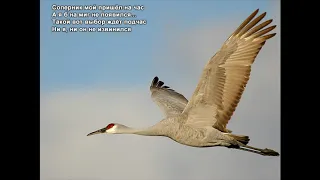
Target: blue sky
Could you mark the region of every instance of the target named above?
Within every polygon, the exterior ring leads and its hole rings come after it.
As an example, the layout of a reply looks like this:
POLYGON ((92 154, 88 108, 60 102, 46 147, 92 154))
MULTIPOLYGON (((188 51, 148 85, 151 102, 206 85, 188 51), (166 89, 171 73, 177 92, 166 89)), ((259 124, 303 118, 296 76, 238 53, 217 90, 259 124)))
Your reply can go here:
POLYGON ((163 49, 165 45, 162 40, 165 36, 164 29, 168 24, 184 29, 195 27, 201 22, 206 21, 210 22, 215 19, 222 19, 232 17, 234 13, 241 11, 245 17, 258 7, 264 11, 268 11, 271 5, 270 1, 262 1, 246 0, 240 1, 204 0, 195 2, 190 0, 172 1, 136 1, 131 5, 138 4, 145 5, 145 10, 141 12, 136 11, 134 12, 138 17, 135 19, 146 19, 149 24, 136 27, 133 27, 132 33, 52 33, 51 28, 52 24, 51 17, 52 12, 51 8, 52 4, 63 5, 77 5, 92 4, 103 5, 124 4, 133 3, 130 1, 112 1, 92 0, 88 1, 74 0, 41 0, 40 51, 41 67, 40 72, 41 92, 55 91, 66 88, 84 88, 101 85, 106 86, 120 86, 124 84, 131 86, 143 84, 151 78, 156 75, 156 68, 154 62, 154 52, 159 49, 163 49))

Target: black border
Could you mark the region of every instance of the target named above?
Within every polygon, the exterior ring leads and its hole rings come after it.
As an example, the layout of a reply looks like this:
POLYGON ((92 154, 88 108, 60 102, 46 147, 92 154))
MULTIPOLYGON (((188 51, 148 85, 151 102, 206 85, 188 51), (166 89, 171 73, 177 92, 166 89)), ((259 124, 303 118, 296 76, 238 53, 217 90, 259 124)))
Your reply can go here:
POLYGON ((289 53, 289 49, 285 49, 288 48, 286 44, 285 40, 284 40, 287 35, 286 32, 288 29, 286 29, 286 23, 288 26, 288 20, 287 23, 288 18, 286 11, 289 11, 288 6, 286 7, 284 2, 282 0, 281 3, 281 8, 280 12, 281 16, 281 30, 280 28, 281 34, 281 85, 281 102, 280 100, 281 106, 281 150, 280 154, 281 162, 281 179, 290 179, 290 171, 288 171, 288 164, 290 164, 285 162, 288 162, 284 159, 288 158, 288 154, 286 154, 286 145, 284 144, 290 143, 284 138, 288 137, 287 132, 288 134, 287 128, 283 128, 289 123, 284 122, 287 121, 284 119, 288 119, 288 114, 290 113, 286 113, 285 107, 287 107, 285 104, 285 100, 288 98, 284 95, 285 87, 285 72, 284 74, 285 68, 285 57, 287 57, 289 53))
POLYGON ((40 0, 39 1, 17 2, 10 4, 3 4, 2 35, 2 56, 1 66, 2 80, 1 86, 2 92, 2 115, 1 120, 2 126, 2 138, 1 148, 4 152, 2 154, 4 162, 1 163, 6 171, 1 171, 9 176, 3 175, 4 179, 40 179, 40 0))
POLYGON ((316 159, 319 152, 312 153, 312 149, 318 152, 318 143, 315 143, 319 137, 316 122, 319 119, 316 112, 320 110, 312 109, 319 107, 316 100, 318 92, 311 92, 314 90, 319 90, 315 87, 320 83, 318 76, 319 69, 312 69, 317 67, 319 57, 310 57, 316 55, 319 50, 314 48, 318 48, 318 41, 319 37, 317 31, 318 19, 310 20, 319 16, 315 14, 320 10, 312 10, 312 7, 319 7, 306 2, 300 2, 297 4, 291 1, 284 2, 283 0, 281 2, 281 150, 280 154, 281 162, 281 179, 310 179, 318 179, 311 176, 319 171, 316 159), (314 101, 309 104, 308 100, 314 101), (305 41, 311 40, 310 43, 305 41))

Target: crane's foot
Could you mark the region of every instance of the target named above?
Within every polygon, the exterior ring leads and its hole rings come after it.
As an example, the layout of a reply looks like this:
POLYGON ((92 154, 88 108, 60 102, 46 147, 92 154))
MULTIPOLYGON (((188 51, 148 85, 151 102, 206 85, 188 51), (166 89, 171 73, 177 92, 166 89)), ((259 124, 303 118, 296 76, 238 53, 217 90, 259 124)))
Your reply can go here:
POLYGON ((279 153, 273 150, 265 148, 266 149, 261 150, 261 153, 263 153, 263 155, 268 156, 279 156, 279 153))

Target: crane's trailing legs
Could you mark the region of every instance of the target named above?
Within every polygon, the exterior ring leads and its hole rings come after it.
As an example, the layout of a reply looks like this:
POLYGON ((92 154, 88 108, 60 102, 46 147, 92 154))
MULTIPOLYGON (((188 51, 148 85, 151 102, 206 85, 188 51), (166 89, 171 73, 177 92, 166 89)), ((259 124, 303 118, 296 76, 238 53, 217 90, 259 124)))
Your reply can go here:
POLYGON ((246 151, 255 153, 265 156, 279 156, 279 153, 271 149, 265 148, 266 149, 262 149, 246 145, 239 142, 238 142, 240 146, 238 149, 246 151))
POLYGON ((222 140, 220 141, 216 141, 216 142, 209 145, 208 147, 213 146, 221 146, 234 149, 237 149, 241 150, 258 154, 265 156, 279 156, 279 153, 271 149, 266 148, 264 149, 257 148, 255 147, 249 146, 239 141, 235 140, 231 140, 227 141, 226 140, 222 140))
POLYGON ((229 143, 227 143, 226 147, 231 148, 238 149, 246 151, 255 153, 266 156, 279 156, 279 153, 273 150, 267 148, 263 149, 258 148, 246 145, 250 142, 249 136, 241 135, 237 135, 229 133, 222 133, 225 135, 229 137, 232 137, 233 139, 234 140, 229 143))

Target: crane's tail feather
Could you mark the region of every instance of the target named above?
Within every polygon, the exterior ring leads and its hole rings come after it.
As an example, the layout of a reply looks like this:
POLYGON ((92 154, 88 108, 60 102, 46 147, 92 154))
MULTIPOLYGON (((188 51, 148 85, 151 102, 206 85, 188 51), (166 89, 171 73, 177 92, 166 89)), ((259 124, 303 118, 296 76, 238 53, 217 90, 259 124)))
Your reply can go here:
POLYGON ((228 134, 226 135, 230 136, 241 143, 245 145, 247 145, 249 142, 250 141, 249 136, 240 135, 228 134))

